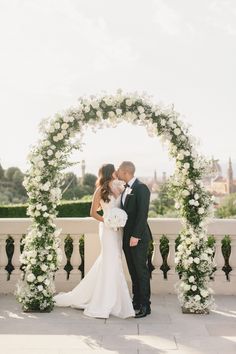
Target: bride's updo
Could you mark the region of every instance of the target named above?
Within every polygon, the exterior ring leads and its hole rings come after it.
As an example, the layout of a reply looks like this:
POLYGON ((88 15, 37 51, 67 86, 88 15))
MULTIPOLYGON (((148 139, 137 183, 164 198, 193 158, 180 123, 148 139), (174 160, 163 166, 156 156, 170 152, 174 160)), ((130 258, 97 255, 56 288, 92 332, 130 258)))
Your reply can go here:
POLYGON ((113 178, 114 171, 115 173, 115 168, 113 164, 104 164, 99 170, 98 174, 98 178, 96 182, 96 187, 101 187, 101 199, 105 202, 110 202, 109 195, 111 192, 111 190, 109 186, 110 181, 112 181, 114 177, 113 178))

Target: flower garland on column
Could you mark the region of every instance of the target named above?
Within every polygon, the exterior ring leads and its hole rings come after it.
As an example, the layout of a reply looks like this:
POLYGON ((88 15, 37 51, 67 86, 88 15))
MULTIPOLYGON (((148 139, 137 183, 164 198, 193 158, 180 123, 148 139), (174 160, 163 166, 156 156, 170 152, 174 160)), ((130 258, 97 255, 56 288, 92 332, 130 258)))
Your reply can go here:
POLYGON ((181 235, 181 241, 176 254, 177 269, 181 275, 181 280, 178 285, 178 295, 182 306, 192 312, 207 312, 214 301, 208 285, 210 276, 213 270, 212 251, 207 245, 206 222, 211 214, 212 198, 204 188, 201 181, 207 165, 203 158, 197 154, 192 137, 188 134, 188 130, 172 107, 164 108, 159 105, 153 105, 149 98, 136 94, 124 94, 119 89, 116 95, 107 95, 99 97, 80 98, 78 106, 70 109, 42 122, 41 127, 42 137, 37 146, 33 148, 29 155, 30 167, 26 174, 24 185, 27 191, 29 199, 28 214, 32 219, 32 225, 23 242, 24 248, 20 258, 23 266, 23 274, 16 291, 16 296, 25 311, 49 311, 53 310, 54 276, 60 265, 61 257, 59 233, 54 222, 57 214, 56 208, 61 198, 61 188, 63 181, 63 170, 70 165, 68 159, 73 149, 81 149, 83 133, 89 127, 100 129, 106 126, 113 127, 123 121, 144 126, 151 137, 161 136, 169 145, 170 156, 176 159, 176 170, 172 180, 172 186, 171 190, 177 200, 176 205, 183 220, 183 231, 181 235), (74 136, 79 137, 76 142, 74 136))

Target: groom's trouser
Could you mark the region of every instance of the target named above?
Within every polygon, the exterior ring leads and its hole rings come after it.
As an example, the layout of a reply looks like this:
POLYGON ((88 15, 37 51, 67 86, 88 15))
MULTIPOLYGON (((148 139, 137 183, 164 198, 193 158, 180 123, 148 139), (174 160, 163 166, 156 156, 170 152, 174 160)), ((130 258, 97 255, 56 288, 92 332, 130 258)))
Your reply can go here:
POLYGON ((146 306, 150 306, 150 274, 148 268, 148 256, 149 240, 140 240, 137 246, 131 247, 129 245, 129 239, 124 240, 123 248, 125 255, 128 268, 131 278, 132 282, 133 300, 134 303, 146 306))

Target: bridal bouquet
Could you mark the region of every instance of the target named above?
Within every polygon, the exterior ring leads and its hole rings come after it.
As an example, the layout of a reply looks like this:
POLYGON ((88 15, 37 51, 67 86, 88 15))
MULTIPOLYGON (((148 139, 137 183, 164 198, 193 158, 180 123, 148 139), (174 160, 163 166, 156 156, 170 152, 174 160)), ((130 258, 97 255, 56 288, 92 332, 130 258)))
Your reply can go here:
POLYGON ((104 222, 106 226, 111 228, 117 231, 118 228, 126 226, 125 225, 128 217, 126 212, 120 208, 116 207, 111 209, 110 209, 108 213, 104 218, 104 222))

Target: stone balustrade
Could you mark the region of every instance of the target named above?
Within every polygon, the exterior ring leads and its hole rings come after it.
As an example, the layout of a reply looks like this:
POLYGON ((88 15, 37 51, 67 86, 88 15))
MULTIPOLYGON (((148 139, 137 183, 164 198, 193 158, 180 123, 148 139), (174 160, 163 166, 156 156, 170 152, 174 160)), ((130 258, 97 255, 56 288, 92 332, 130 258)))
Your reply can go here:
MULTIPOLYGON (((100 252, 100 248, 98 232, 98 224, 93 218, 58 218, 56 221, 57 227, 62 229, 61 237, 61 245, 63 253, 63 259, 60 269, 56 272, 55 283, 57 291, 69 291, 81 280, 82 274, 80 269, 82 261, 80 250, 82 237, 84 237, 84 261, 83 263, 85 275, 94 262, 100 252), (65 240, 69 236, 73 246, 71 255, 69 261, 65 251, 65 240), (68 272, 68 266, 68 261, 70 268, 68 272)), ((175 254, 176 240, 182 227, 179 219, 158 219, 150 218, 149 223, 154 239, 153 246, 152 263, 155 268, 152 274, 152 278, 151 282, 152 292, 158 294, 175 293, 175 284, 179 278, 175 270, 175 254), (161 245, 163 234, 166 238, 168 250, 166 259, 163 259, 163 252, 161 252, 161 245)), ((229 295, 236 294, 236 220, 228 219, 214 219, 208 226, 208 234, 213 236, 215 240, 215 259, 217 266, 212 278, 211 285, 216 294, 222 294, 229 295), (225 236, 229 236, 230 240, 231 252, 227 260, 225 259, 222 252, 222 241, 225 236), (228 268, 228 272, 224 271, 228 268)), ((0 219, 0 293, 13 293, 21 272, 20 267, 19 255, 21 250, 20 243, 22 236, 26 233, 30 223, 30 219, 0 219), (8 241, 12 243, 10 248, 11 252, 7 251, 7 245, 8 241)), ((130 284, 130 280, 124 259, 123 263, 128 283, 130 284)))

